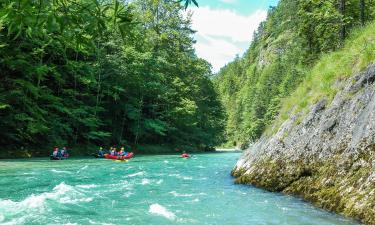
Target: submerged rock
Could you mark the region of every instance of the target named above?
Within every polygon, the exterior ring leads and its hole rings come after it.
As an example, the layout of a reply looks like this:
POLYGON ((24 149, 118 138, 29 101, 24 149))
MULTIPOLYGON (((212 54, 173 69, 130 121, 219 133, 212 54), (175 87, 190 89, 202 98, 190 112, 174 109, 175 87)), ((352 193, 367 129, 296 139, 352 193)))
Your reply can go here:
POLYGON ((264 136, 244 153, 237 163, 232 173, 238 183, 251 184, 272 191, 281 191, 285 193, 300 196, 305 199, 320 207, 352 217, 369 224, 375 224, 375 82, 375 64, 372 64, 362 73, 352 77, 345 81, 342 90, 338 92, 330 104, 325 98, 315 104, 301 122, 297 122, 299 116, 292 116, 284 123, 276 134, 271 137, 264 136))

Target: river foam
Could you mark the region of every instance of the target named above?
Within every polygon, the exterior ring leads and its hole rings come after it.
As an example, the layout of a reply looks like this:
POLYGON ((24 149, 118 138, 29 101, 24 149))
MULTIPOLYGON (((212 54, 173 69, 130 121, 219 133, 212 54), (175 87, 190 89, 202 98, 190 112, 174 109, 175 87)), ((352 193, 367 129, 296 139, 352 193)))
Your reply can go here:
POLYGON ((141 172, 139 172, 127 175, 127 177, 132 177, 139 176, 143 176, 145 174, 142 170, 141 172))
POLYGON ((69 171, 65 171, 53 169, 49 171, 52 171, 50 172, 57 173, 71 174, 73 173, 69 171))
POLYGON ((88 165, 85 165, 85 166, 79 169, 76 173, 77 174, 78 174, 82 171, 87 169, 88 167, 88 165))
POLYGON ((4 221, 8 218, 16 218, 6 223, 11 224, 23 224, 22 220, 27 220, 27 218, 33 217, 44 214, 49 214, 51 210, 50 208, 50 204, 53 205, 57 203, 66 204, 77 204, 83 202, 89 202, 93 201, 93 198, 84 196, 84 194, 79 192, 72 186, 66 184, 63 182, 54 187, 51 191, 42 193, 37 195, 33 194, 20 201, 14 201, 7 199, 0 199, 0 221, 4 221))
POLYGON ((192 194, 182 194, 176 192, 176 191, 173 191, 169 192, 169 193, 176 197, 191 197, 194 195, 192 194))
POLYGON ((157 204, 152 204, 151 206, 150 204, 149 212, 156 215, 162 216, 172 221, 176 219, 176 215, 172 212, 168 211, 166 208, 161 205, 157 204))

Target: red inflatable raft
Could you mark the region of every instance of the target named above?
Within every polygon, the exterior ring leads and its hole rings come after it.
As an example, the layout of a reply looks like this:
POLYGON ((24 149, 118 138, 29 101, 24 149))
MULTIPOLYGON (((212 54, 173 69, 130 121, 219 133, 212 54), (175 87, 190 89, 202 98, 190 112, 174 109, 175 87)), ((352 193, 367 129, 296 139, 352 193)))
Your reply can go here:
POLYGON ((104 157, 107 159, 118 159, 120 160, 132 158, 134 156, 133 152, 129 152, 126 156, 116 156, 108 154, 104 154, 104 157))
POLYGON ((187 158, 191 157, 187 154, 185 153, 180 156, 183 158, 187 158))

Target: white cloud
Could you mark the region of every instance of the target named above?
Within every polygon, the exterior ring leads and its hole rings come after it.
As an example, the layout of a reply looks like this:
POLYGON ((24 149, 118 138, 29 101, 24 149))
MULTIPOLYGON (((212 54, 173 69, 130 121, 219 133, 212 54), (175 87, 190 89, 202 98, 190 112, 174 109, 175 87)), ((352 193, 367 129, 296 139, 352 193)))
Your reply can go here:
POLYGON ((195 46, 196 50, 198 56, 207 60, 212 64, 214 72, 216 72, 227 63, 234 59, 237 54, 242 55, 246 50, 251 42, 253 33, 257 28, 260 22, 266 19, 267 12, 263 10, 259 10, 248 16, 243 16, 231 10, 219 9, 212 9, 209 7, 201 7, 199 8, 194 8, 192 18, 192 28, 197 31, 196 36, 197 42, 195 46))
POLYGON ((228 4, 234 3, 237 1, 235 0, 219 0, 224 3, 230 3, 228 4))

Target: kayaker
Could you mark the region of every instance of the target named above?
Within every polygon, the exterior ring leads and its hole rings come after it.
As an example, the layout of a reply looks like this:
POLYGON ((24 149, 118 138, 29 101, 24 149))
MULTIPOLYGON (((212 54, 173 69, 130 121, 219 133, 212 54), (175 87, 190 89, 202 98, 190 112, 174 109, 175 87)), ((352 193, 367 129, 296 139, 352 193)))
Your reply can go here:
POLYGON ((61 156, 61 157, 65 157, 66 149, 67 148, 63 147, 60 152, 61 156))
POLYGON ((185 153, 187 152, 185 151, 184 150, 181 156, 181 157, 186 158, 190 157, 189 154, 185 153))

